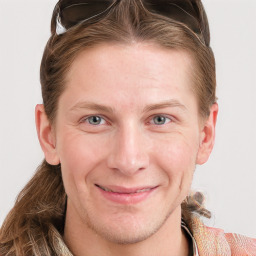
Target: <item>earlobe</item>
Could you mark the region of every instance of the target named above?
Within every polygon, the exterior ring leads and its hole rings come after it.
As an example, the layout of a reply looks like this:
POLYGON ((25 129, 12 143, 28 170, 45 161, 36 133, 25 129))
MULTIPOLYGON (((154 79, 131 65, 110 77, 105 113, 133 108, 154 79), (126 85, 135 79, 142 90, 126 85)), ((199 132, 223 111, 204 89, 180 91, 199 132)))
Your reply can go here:
POLYGON ((53 128, 50 123, 45 112, 43 104, 37 104, 35 110, 35 117, 37 133, 40 144, 45 156, 46 161, 50 164, 53 165, 58 165, 60 162, 56 149, 56 144, 55 146, 56 141, 55 136, 53 130, 53 128))
POLYGON ((212 151, 214 145, 215 139, 215 130, 218 112, 218 104, 214 103, 211 107, 209 116, 205 122, 201 131, 200 140, 200 144, 198 153, 197 158, 197 164, 201 165, 205 163, 208 159, 212 151))

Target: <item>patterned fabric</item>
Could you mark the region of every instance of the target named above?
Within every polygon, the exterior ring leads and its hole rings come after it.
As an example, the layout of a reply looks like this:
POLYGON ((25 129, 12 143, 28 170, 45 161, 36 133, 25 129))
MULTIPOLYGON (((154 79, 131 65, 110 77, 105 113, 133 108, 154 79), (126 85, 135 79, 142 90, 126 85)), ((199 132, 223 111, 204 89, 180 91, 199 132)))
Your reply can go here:
POLYGON ((191 221, 188 225, 191 232, 196 242, 198 250, 199 256, 256 256, 256 239, 249 238, 245 236, 236 234, 230 233, 225 234, 223 230, 209 227, 205 226, 201 220, 197 217, 193 216, 191 221))

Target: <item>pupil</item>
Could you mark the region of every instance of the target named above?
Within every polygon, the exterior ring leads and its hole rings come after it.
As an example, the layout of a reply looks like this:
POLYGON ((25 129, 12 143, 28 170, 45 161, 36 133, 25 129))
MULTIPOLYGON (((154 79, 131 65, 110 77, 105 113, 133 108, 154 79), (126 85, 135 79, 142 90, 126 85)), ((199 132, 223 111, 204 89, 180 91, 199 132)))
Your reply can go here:
POLYGON ((156 124, 163 124, 165 121, 165 117, 161 116, 158 116, 154 119, 156 120, 156 124))
POLYGON ((100 117, 96 116, 92 116, 94 117, 91 117, 90 122, 92 124, 96 124, 94 123, 98 124, 100 121, 100 117))

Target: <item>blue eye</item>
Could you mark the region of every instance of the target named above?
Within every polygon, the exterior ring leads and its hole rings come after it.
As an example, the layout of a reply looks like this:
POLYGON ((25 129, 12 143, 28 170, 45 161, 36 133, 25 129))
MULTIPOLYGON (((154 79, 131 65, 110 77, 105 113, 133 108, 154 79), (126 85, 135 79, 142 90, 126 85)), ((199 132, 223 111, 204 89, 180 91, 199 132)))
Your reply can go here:
POLYGON ((159 115, 157 116, 156 116, 153 118, 155 126, 156 125, 162 125, 166 123, 166 121, 169 121, 167 120, 171 121, 171 119, 164 116, 159 115))
POLYGON ((104 120, 102 117, 98 116, 91 116, 85 119, 86 122, 88 119, 89 124, 94 125, 98 125, 102 124, 101 121, 104 120))
MULTIPOLYGON (((83 120, 91 125, 96 126, 101 125, 106 123, 106 122, 102 117, 98 116, 91 116, 86 118, 83 120)), ((152 118, 153 122, 153 124, 158 125, 163 125, 167 123, 172 121, 171 119, 162 115, 157 115, 152 118)), ((152 120, 150 123, 152 124, 152 120)))

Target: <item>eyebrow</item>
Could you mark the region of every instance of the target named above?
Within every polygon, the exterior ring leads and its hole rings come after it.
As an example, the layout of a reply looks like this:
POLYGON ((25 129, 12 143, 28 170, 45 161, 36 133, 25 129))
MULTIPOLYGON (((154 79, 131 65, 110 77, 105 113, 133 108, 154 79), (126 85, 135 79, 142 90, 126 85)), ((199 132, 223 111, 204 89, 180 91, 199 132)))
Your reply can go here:
MULTIPOLYGON (((72 107, 71 107, 70 111, 74 111, 78 109, 88 109, 97 111, 101 111, 109 113, 114 113, 115 111, 112 107, 88 101, 83 101, 85 102, 80 102, 75 105, 72 107)), ((163 101, 155 104, 151 104, 144 107, 143 112, 143 113, 163 108, 173 107, 177 107, 183 110, 187 110, 187 108, 177 100, 173 99, 171 99, 169 100, 163 101)))
POLYGON ((177 107, 182 109, 183 110, 187 110, 186 106, 181 103, 177 100, 173 99, 169 99, 171 100, 168 100, 154 104, 149 105, 145 106, 144 110, 143 108, 143 113, 158 109, 170 107, 177 107))

